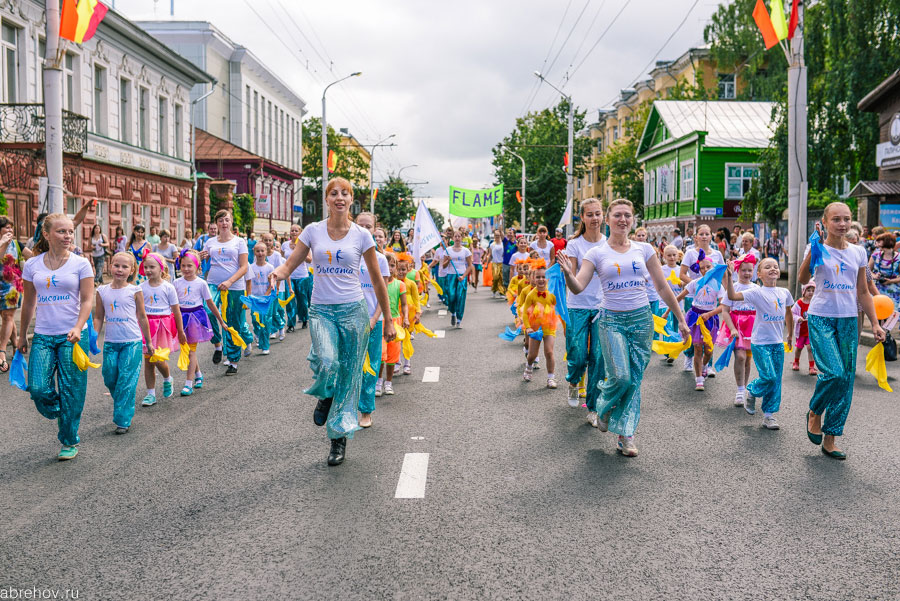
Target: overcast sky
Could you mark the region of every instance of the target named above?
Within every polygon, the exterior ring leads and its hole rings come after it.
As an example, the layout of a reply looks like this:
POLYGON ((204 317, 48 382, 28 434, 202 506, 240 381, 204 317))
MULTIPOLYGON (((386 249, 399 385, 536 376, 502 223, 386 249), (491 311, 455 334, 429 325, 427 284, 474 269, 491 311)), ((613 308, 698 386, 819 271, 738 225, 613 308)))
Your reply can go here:
MULTIPOLYGON (((687 15, 686 21, 659 54, 659 59, 670 59, 703 42, 703 28, 718 3, 711 0, 456 0, 447 3, 418 0, 175 0, 175 20, 209 20, 237 43, 245 45, 307 101, 310 115, 320 116, 322 87, 352 71, 364 73, 328 91, 328 122, 337 128, 346 127, 363 143, 374 143, 394 132, 396 147, 375 152, 376 181, 404 166, 417 164, 403 172, 403 179, 430 183, 416 186, 417 194, 445 205, 449 185, 477 188, 492 183, 491 148, 507 134, 527 108, 540 109, 555 103, 560 96, 544 83, 529 105, 538 80, 532 73, 540 69, 554 85, 562 87, 567 70, 574 73, 563 89, 572 94, 578 107, 589 110, 588 120, 596 121, 596 110, 615 99, 619 90, 646 76, 648 64, 687 15)), ((116 0, 115 7, 131 19, 169 18, 169 0, 116 0)))

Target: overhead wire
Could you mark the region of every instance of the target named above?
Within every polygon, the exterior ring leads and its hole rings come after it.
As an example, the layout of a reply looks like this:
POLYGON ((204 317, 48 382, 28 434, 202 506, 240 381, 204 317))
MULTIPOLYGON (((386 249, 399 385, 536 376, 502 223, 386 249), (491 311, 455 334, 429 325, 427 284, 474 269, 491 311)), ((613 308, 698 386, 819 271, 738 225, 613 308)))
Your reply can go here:
MULTIPOLYGON (((560 33, 573 0, 569 0, 567 4, 562 17, 541 66, 541 71, 545 68, 560 33)), ((526 114, 530 109, 535 97, 540 89, 540 80, 536 80, 533 85, 528 99, 520 112, 520 116, 526 114)))

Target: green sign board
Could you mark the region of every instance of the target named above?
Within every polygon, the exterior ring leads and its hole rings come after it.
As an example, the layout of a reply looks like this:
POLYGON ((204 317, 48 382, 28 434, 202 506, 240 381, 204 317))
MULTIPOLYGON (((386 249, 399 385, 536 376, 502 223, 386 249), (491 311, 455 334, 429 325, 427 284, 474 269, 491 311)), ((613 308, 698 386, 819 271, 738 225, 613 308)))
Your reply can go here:
POLYGON ((449 211, 451 215, 472 218, 492 217, 502 213, 503 205, 503 184, 493 188, 477 190, 471 190, 450 186, 450 195, 449 211))

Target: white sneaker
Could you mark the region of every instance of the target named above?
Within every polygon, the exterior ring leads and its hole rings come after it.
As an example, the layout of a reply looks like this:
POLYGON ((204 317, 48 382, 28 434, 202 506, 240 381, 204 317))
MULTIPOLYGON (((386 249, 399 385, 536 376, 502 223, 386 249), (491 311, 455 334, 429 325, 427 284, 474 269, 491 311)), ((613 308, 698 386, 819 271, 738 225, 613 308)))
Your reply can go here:
POLYGON ((568 389, 568 393, 567 400, 569 406, 575 408, 579 406, 579 400, 578 388, 577 386, 569 385, 568 389))
POLYGON ((597 428, 599 427, 599 417, 596 411, 589 411, 586 417, 587 421, 592 427, 597 428))
POLYGON ((279 330, 278 335, 278 339, 279 341, 283 341, 285 338, 285 331, 283 328, 279 330))
POLYGON ((383 385, 381 382, 377 382, 375 388, 375 397, 381 397, 383 394, 383 385))
POLYGON ((266 350, 262 350, 260 354, 263 355, 268 355, 270 354, 270 350, 268 349, 264 349, 266 350))
POLYGON ((547 383, 547 388, 550 389, 556 389, 558 388, 558 384, 556 379, 554 378, 548 378, 547 383))
POLYGON ((273 332, 269 337, 270 340, 273 340, 277 338, 277 333, 275 332, 273 332))
POLYGON ((533 368, 534 370, 538 370, 540 369, 539 358, 537 358, 533 363, 533 368))
POLYGON ((384 384, 383 391, 384 389, 384 395, 394 395, 394 391, 393 389, 392 382, 388 381, 387 380, 384 384))
POLYGON ((637 448, 634 443, 633 436, 626 437, 619 435, 617 441, 617 449, 623 456, 630 457, 635 457, 639 454, 637 448))
POLYGON ((406 375, 411 375, 411 366, 409 365, 407 365, 403 367, 403 374, 406 375))
POLYGON ((716 372, 713 366, 708 366, 707 371, 706 377, 711 378, 715 378, 716 374, 716 372))
POLYGON ((599 418, 597 428, 602 432, 608 432, 608 426, 610 415, 608 412, 599 418))
POLYGON ((766 429, 773 430, 779 430, 780 427, 774 415, 773 416, 765 417, 764 416, 763 425, 766 429))
POLYGON ((753 415, 756 413, 756 398, 748 393, 744 402, 744 406, 745 410, 748 414, 753 415))
POLYGON ((744 395, 742 392, 738 391, 735 396, 733 403, 735 407, 743 407, 744 405, 744 395))
MULTIPOLYGON (((245 357, 250 357, 252 348, 252 343, 249 343, 245 349, 244 348, 243 355, 245 357)), ((226 360, 226 365, 229 364, 226 360)))
POLYGON ((524 381, 529 382, 533 381, 532 380, 533 368, 529 366, 526 366, 524 371, 523 376, 524 381))
POLYGON ((691 357, 684 356, 684 360, 683 367, 683 371, 693 371, 693 361, 691 357))

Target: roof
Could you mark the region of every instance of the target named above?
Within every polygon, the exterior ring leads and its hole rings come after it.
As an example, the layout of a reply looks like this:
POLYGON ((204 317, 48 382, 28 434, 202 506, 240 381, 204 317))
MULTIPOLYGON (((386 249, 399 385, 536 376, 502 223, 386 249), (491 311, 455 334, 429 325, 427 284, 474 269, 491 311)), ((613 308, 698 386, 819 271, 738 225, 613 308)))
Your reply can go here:
POLYGON ((860 111, 871 112, 875 112, 875 107, 883 98, 887 94, 900 88, 900 68, 883 81, 874 89, 868 93, 865 97, 858 102, 857 107, 860 111))
POLYGON ((900 181, 860 181, 853 189, 848 196, 852 197, 887 196, 891 196, 900 195, 900 181))
POLYGON ((773 132, 771 125, 774 102, 708 101, 657 100, 653 104, 639 143, 637 154, 641 157, 654 150, 670 149, 677 141, 702 135, 704 148, 739 148, 760 149, 768 147, 773 132), (664 141, 653 144, 654 137, 660 125, 665 126, 666 134, 664 141))
POLYGON ((215 136, 200 128, 196 129, 197 141, 195 155, 197 160, 246 160, 259 161, 261 157, 252 153, 221 138, 215 136))

